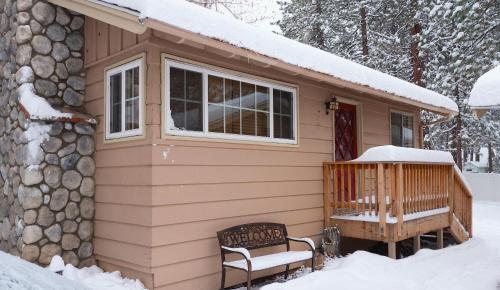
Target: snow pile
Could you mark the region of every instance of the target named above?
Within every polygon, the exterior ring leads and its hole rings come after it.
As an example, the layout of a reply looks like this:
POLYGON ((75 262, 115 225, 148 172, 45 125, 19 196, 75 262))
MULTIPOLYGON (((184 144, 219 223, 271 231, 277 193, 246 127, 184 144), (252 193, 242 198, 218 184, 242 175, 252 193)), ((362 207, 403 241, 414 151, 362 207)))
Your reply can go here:
POLYGON ((28 140, 27 149, 27 154, 25 162, 26 165, 38 165, 39 156, 42 154, 41 144, 45 141, 50 137, 48 133, 51 129, 51 125, 42 124, 35 122, 31 122, 33 123, 29 123, 28 128, 24 133, 24 137, 28 140))
POLYGON ((475 237, 463 244, 436 251, 427 249, 420 250, 416 255, 400 260, 393 260, 386 257, 361 251, 356 252, 344 258, 328 261, 324 269, 284 283, 275 283, 259 288, 263 290, 371 290, 375 289, 394 290, 415 290, 419 289, 434 290, 452 289, 457 290, 469 290, 473 289, 490 290, 498 290, 500 279, 500 233, 500 203, 490 202, 474 202, 474 221, 475 237))
POLYGON ((479 78, 474 85, 473 89, 471 91, 469 101, 469 106, 477 108, 500 108, 500 65, 499 65, 486 73, 479 78))
POLYGON ((67 113, 63 113, 53 108, 47 101, 47 100, 35 94, 35 90, 33 84, 29 83, 24 83, 18 88, 19 98, 20 103, 28 113, 32 119, 51 120, 61 118, 71 118, 73 114, 67 113))
POLYGON ((48 270, 14 256, 8 254, 0 251, 0 289, 18 289, 41 290, 90 290, 86 287, 73 281, 63 278, 63 277, 48 270))
POLYGON ((187 31, 211 38, 279 60, 289 64, 321 73, 346 81, 370 87, 374 89, 433 106, 442 108, 458 113, 458 107, 452 100, 445 96, 418 86, 335 55, 290 39, 261 28, 255 27, 237 20, 233 18, 182 0, 100 0, 100 1, 137 11, 142 19, 150 18, 187 31))
POLYGON ((453 157, 449 152, 442 151, 411 148, 399 147, 391 145, 384 145, 371 148, 367 150, 358 158, 349 162, 407 162, 430 163, 451 164, 455 164, 453 157))
POLYGON ((113 272, 105 272, 100 268, 96 266, 87 267, 79 269, 70 264, 65 265, 61 257, 59 256, 54 256, 48 268, 54 272, 62 272, 63 277, 81 284, 93 290, 145 290, 144 285, 139 280, 126 278, 121 276, 120 272, 117 271, 113 272))

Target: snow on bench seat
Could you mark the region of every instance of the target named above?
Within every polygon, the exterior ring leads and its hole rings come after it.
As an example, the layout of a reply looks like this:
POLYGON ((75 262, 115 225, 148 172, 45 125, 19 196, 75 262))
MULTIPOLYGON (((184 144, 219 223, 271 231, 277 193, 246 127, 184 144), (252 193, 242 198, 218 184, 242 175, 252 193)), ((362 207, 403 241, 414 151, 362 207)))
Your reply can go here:
MULTIPOLYGON (((282 252, 263 256, 253 257, 250 259, 252 267, 252 271, 257 271, 271 268, 311 259, 312 257, 312 251, 289 251, 287 252, 282 252)), ((245 259, 228 262, 224 262, 225 266, 233 267, 241 269, 247 271, 247 263, 245 259)))

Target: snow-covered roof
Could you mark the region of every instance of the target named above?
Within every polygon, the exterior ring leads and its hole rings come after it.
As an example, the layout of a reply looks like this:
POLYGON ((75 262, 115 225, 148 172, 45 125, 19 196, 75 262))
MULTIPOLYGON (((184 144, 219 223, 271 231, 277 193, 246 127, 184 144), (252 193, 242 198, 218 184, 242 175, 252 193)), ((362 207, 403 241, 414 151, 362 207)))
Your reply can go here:
POLYGON ((120 10, 129 9, 130 14, 139 15, 140 19, 146 22, 151 19, 172 27, 230 44, 285 63, 325 75, 351 83, 364 86, 422 104, 454 113, 458 112, 458 106, 448 97, 354 62, 274 33, 270 31, 247 24, 233 18, 182 0, 97 0, 107 6, 112 6, 120 10))
POLYGON ((500 65, 499 65, 478 78, 471 91, 469 101, 469 105, 474 108, 481 108, 485 109, 492 108, 500 108, 500 65))
POLYGON ((358 158, 351 161, 352 162, 405 162, 426 163, 455 164, 453 157, 449 152, 444 151, 430 150, 411 148, 399 147, 391 145, 384 145, 371 148, 367 150, 358 158))

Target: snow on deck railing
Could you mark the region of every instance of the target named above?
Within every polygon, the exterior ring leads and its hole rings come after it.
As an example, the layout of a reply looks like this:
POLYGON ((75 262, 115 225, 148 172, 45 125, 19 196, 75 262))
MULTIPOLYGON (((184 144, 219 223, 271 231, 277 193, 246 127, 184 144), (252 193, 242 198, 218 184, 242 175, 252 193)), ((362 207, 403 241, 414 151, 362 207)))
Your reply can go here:
POLYGON ((365 151, 359 158, 349 161, 352 163, 364 163, 369 162, 373 163, 380 162, 400 162, 423 163, 453 164, 455 164, 453 157, 449 152, 443 151, 431 150, 412 148, 399 147, 391 145, 384 145, 371 148, 365 151))
POLYGON ((383 228, 382 232, 386 232, 386 224, 397 224, 398 234, 402 229, 402 224, 407 221, 424 217, 430 215, 437 215, 448 211, 456 215, 468 233, 472 233, 472 197, 470 188, 453 161, 451 154, 447 152, 397 147, 393 146, 380 146, 368 150, 359 158, 352 161, 329 163, 324 164, 324 207, 325 225, 329 225, 331 217, 351 220, 370 221, 378 222, 383 228))

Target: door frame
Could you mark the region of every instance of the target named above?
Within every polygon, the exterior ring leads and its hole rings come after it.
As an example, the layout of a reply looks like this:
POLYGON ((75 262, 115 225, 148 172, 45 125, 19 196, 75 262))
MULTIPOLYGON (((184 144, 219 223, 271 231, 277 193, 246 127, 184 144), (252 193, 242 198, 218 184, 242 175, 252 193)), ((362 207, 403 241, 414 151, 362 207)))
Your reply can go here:
MULTIPOLYGON (((358 157, 364 153, 363 148, 363 118, 362 114, 363 110, 363 105, 360 101, 343 97, 337 96, 338 103, 343 103, 355 106, 356 108, 356 127, 357 147, 358 157)), ((333 111, 332 116, 332 162, 335 162, 335 153, 336 149, 335 140, 336 136, 335 127, 335 114, 333 111)))

